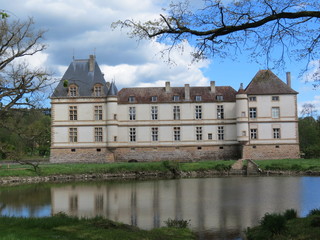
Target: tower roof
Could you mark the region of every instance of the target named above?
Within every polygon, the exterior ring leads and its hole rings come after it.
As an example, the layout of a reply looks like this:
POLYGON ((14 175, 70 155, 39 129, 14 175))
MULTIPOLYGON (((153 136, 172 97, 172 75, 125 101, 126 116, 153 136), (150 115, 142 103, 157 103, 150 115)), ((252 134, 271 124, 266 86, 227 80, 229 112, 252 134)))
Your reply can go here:
POLYGON ((267 94, 265 95, 276 94, 298 94, 298 92, 294 91, 291 87, 286 84, 275 75, 272 71, 268 70, 259 70, 247 87, 246 86, 245 92, 246 94, 257 95, 262 95, 267 94))
POLYGON ((79 97, 85 97, 92 96, 93 92, 93 89, 96 84, 101 84, 102 88, 102 92, 103 96, 107 96, 108 90, 104 77, 96 61, 95 60, 94 56, 90 56, 90 59, 80 60, 73 60, 70 64, 67 70, 61 79, 52 96, 53 97, 68 97, 68 88, 72 83, 78 87, 78 91, 79 97))
POLYGON ((111 82, 107 95, 110 96, 115 96, 119 93, 118 92, 117 88, 114 82, 111 82))

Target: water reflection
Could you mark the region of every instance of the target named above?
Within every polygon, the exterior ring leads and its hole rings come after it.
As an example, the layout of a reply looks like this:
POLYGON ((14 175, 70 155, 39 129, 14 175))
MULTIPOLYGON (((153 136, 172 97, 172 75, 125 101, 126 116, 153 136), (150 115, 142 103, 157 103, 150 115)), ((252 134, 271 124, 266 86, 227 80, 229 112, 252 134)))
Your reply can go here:
POLYGON ((162 226, 167 218, 191 220, 192 228, 199 232, 199 239, 234 239, 240 236, 241 231, 247 227, 256 225, 263 215, 267 212, 281 212, 290 208, 296 209, 300 214, 305 215, 310 209, 320 207, 320 195, 318 191, 320 183, 320 177, 231 177, 225 178, 183 179, 170 180, 138 181, 117 183, 113 182, 71 184, 55 185, 47 188, 34 185, 30 188, 0 189, 0 214, 9 216, 22 210, 24 216, 38 216, 49 215, 64 212, 70 215, 84 217, 102 216, 114 220, 137 226, 144 229, 149 229, 162 226))
POLYGON ((184 219, 190 219, 193 227, 203 232, 209 229, 227 232, 231 229, 242 229, 255 224, 267 212, 279 212, 289 208, 300 210, 301 184, 301 178, 285 178, 281 177, 263 178, 238 178, 231 178, 185 179, 152 181, 123 183, 119 184, 107 183, 96 185, 72 185, 51 188, 52 208, 53 213, 64 212, 71 215, 82 217, 91 217, 99 215, 111 219, 134 225, 146 229, 162 226, 164 221, 169 218, 184 219))
POLYGON ((12 188, 0 188, 0 215, 12 216, 31 217, 40 217, 47 216, 51 214, 51 193, 50 189, 41 185, 33 185, 32 187, 20 186, 12 188))

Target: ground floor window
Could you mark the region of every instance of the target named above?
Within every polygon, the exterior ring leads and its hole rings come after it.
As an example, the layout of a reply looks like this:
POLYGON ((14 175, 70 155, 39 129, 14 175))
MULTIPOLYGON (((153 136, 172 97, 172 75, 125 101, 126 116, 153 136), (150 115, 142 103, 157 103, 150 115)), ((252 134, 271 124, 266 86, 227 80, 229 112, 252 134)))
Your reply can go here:
POLYGON ((78 136, 77 132, 77 128, 69 128, 69 142, 77 142, 77 134, 78 136))
POLYGON ((102 142, 103 140, 103 136, 102 129, 101 127, 97 127, 96 129, 95 127, 95 142, 102 142))
POLYGON ((136 128, 129 128, 129 138, 130 142, 135 142, 136 140, 136 128))

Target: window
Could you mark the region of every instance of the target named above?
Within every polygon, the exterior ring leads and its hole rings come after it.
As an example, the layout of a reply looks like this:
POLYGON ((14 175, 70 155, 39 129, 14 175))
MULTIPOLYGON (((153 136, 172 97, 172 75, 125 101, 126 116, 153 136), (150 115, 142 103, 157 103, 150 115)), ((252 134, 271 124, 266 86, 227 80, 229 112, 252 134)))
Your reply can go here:
POLYGON ((280 108, 278 107, 273 107, 272 110, 272 118, 279 118, 280 116, 280 108))
POLYGON ((99 194, 95 196, 95 211, 99 213, 103 211, 104 202, 103 199, 104 201, 104 196, 101 194, 99 194))
POLYGON ((175 127, 173 128, 174 130, 174 141, 180 141, 180 127, 175 127))
POLYGON ((76 212, 78 209, 78 196, 76 195, 71 195, 69 198, 69 208, 70 212, 76 212))
POLYGON ((250 138, 253 139, 257 139, 257 129, 250 129, 250 138))
POLYGON ((280 139, 280 128, 273 128, 273 138, 276 139, 280 139))
POLYGON ((279 101, 279 96, 272 96, 272 101, 279 101))
POLYGON ((224 119, 224 109, 223 105, 217 105, 217 119, 224 119))
POLYGON ((152 141, 158 141, 158 128, 157 127, 153 127, 152 129, 151 127, 151 133, 152 141))
POLYGON ((174 95, 173 97, 173 101, 179 101, 180 99, 181 98, 177 95, 174 95))
POLYGON ((217 101, 223 101, 223 95, 217 95, 216 98, 217 101))
POLYGON ((69 120, 77 120, 77 106, 69 106, 69 120))
POLYGON ((152 96, 151 99, 152 102, 157 102, 157 96, 152 96))
POLYGON ((196 127, 196 139, 197 141, 201 141, 202 139, 202 127, 196 127))
POLYGON ((77 142, 77 128, 69 128, 69 142, 77 142))
POLYGON ((256 101, 256 96, 251 96, 253 97, 249 97, 249 101, 256 101))
POLYGON ((176 120, 180 120, 180 106, 173 106, 173 119, 176 120))
POLYGON ((94 109, 94 116, 95 120, 102 120, 102 106, 95 106, 94 109))
POLYGON ((102 96, 102 89, 101 85, 95 85, 94 88, 94 96, 98 97, 102 96))
POLYGON ((199 96, 195 96, 195 100, 198 101, 202 101, 202 96, 198 95, 199 96))
POLYGON ((101 127, 97 127, 96 129, 95 127, 95 142, 102 142, 103 141, 102 128, 101 127))
POLYGON ((136 118, 136 112, 135 107, 129 107, 129 119, 131 120, 135 120, 136 118))
POLYGON ((249 108, 249 115, 251 119, 253 119, 257 118, 257 109, 255 108, 249 108))
POLYGON ((135 101, 135 97, 133 96, 129 96, 128 101, 130 102, 134 102, 135 101))
POLYGON ((208 140, 212 140, 212 133, 208 133, 208 140))
POLYGON ((78 87, 75 85, 70 85, 69 88, 69 95, 70 97, 74 97, 78 96, 78 87))
POLYGON ((202 119, 202 106, 197 105, 196 107, 195 105, 195 118, 198 119, 202 119))
POLYGON ((153 120, 157 120, 158 118, 158 107, 156 106, 152 106, 151 109, 151 119, 153 120))
POLYGON ((136 140, 136 128, 129 128, 129 138, 130 142, 135 142, 136 140))
POLYGON ((218 140, 224 140, 224 127, 222 126, 218 126, 218 130, 217 134, 218 136, 218 140))

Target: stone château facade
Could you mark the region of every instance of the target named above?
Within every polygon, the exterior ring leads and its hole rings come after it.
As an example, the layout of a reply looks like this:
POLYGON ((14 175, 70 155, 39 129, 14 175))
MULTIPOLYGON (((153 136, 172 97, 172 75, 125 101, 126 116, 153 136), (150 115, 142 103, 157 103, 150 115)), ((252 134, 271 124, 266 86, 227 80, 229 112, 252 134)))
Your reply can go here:
POLYGON ((173 160, 186 161, 228 159, 261 159, 284 158, 299 158, 299 152, 297 110, 297 92, 291 88, 290 74, 287 72, 287 83, 283 82, 269 70, 260 70, 245 89, 241 86, 239 92, 228 86, 216 86, 214 81, 210 81, 210 86, 204 87, 192 87, 187 84, 183 87, 171 87, 168 81, 164 87, 136 88, 124 88, 118 91, 114 82, 106 83, 103 75, 93 55, 87 60, 73 60, 54 92, 51 99, 52 109, 52 131, 51 162, 92 162, 147 161, 173 160))

